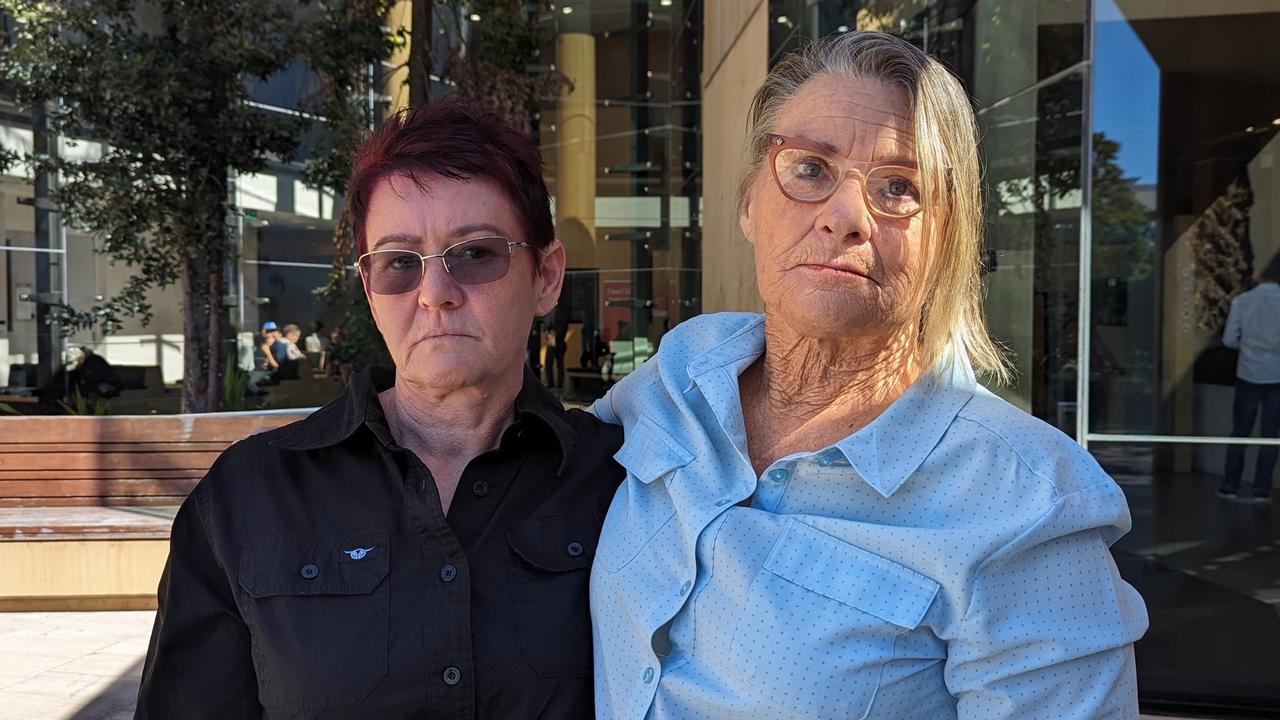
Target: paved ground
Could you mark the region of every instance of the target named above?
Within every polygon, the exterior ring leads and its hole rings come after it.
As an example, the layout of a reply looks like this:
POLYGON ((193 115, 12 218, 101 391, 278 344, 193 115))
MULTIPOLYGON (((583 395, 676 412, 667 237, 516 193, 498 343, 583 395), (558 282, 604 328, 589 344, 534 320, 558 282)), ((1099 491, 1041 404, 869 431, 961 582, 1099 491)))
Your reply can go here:
POLYGON ((132 717, 142 665, 155 612, 47 613, 0 613, 0 712, 6 720, 124 720, 132 717))
POLYGON ((132 718, 142 665, 155 612, 125 612, 0 613, 0 709, 3 720, 127 720, 132 718))

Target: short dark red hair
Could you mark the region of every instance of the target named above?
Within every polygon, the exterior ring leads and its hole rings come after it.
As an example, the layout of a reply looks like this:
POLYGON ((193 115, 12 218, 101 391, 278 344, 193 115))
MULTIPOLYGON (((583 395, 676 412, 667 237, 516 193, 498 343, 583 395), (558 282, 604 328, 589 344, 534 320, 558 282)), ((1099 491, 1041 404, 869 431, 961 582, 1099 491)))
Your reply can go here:
MULTIPOLYGON (((464 103, 447 101, 411 110, 403 110, 394 114, 362 144, 355 154, 352 173, 345 198, 351 213, 357 254, 365 252, 367 247, 366 224, 370 200, 379 183, 392 176, 404 176, 425 187, 422 176, 433 174, 457 180, 485 178, 497 184, 513 203, 524 226, 525 240, 532 247, 542 249, 554 242, 554 231, 548 191, 542 173, 543 167, 541 155, 528 138, 512 128, 492 111, 464 103)), ((541 254, 535 252, 535 265, 540 264, 541 254)))

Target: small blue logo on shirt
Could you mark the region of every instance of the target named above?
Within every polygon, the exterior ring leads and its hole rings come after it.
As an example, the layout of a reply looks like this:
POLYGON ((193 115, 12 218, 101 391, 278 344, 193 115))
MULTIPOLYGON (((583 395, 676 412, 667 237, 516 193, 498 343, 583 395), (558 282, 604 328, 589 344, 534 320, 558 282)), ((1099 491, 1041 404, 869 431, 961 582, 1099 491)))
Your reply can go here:
POLYGON ((361 560, 375 548, 369 547, 371 548, 358 548, 350 550, 344 550, 343 552, 349 556, 353 560, 361 560))

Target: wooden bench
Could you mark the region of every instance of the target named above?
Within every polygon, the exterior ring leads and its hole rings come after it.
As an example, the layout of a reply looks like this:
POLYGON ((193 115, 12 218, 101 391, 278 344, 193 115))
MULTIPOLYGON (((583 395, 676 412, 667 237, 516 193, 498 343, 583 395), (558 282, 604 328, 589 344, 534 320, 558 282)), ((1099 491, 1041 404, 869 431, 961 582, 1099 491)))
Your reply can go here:
POLYGON ((99 417, 41 417, 0 418, 0 570, 0 611, 39 610, 154 609, 156 587, 167 556, 169 530, 175 510, 225 447, 246 436, 300 419, 306 412, 290 413, 99 417))
POLYGON ((154 416, 0 418, 0 507, 39 506, 179 505, 220 453, 232 443, 248 435, 286 424, 303 417, 306 413, 240 414, 154 416))

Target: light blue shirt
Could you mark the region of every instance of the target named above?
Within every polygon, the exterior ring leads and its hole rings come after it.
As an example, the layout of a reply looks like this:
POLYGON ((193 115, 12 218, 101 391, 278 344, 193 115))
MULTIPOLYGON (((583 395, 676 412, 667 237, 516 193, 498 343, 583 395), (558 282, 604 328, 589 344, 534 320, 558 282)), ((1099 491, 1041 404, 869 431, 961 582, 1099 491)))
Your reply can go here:
POLYGON ((1223 342, 1227 347, 1240 349, 1236 376, 1249 382, 1261 384, 1280 383, 1280 283, 1265 282, 1233 298, 1223 333, 1223 342))
POLYGON ((692 318, 666 334, 658 355, 629 376, 592 408, 602 419, 625 425, 625 443, 615 457, 628 471, 608 513, 592 573, 591 598, 595 644, 597 717, 610 719, 885 718, 900 720, 1043 718, 1089 720, 1138 717, 1133 644, 1148 625, 1142 599, 1120 578, 1107 546, 1129 530, 1130 519, 1123 493, 1086 452, 1066 436, 980 388, 966 364, 939 381, 923 378, 873 422, 832 446, 781 458, 757 477, 748 459, 737 377, 764 351, 763 318, 755 314, 723 313, 692 318))

